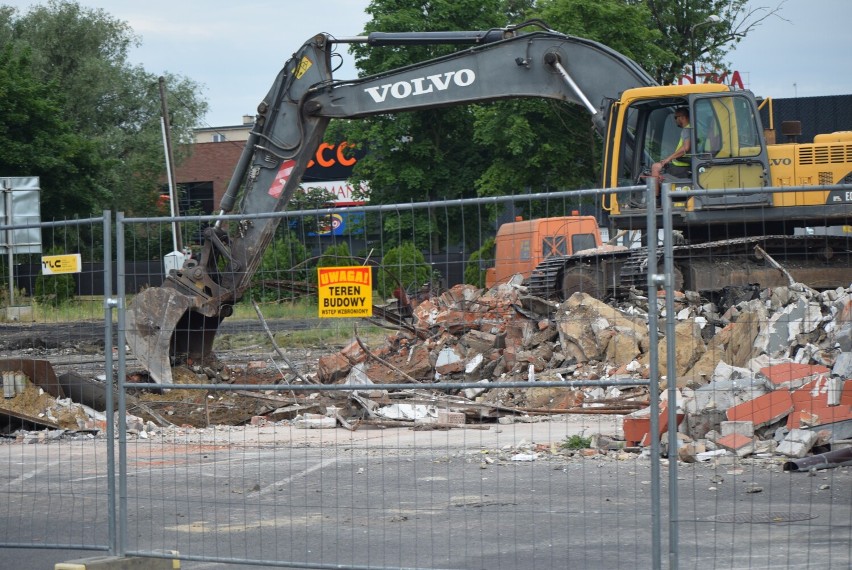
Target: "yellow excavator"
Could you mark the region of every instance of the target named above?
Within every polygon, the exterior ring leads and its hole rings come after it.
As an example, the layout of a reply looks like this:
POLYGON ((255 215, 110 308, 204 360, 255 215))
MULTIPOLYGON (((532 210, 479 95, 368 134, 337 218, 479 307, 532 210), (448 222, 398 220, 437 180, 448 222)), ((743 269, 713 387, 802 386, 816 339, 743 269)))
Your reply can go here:
MULTIPOLYGON (((127 344, 157 382, 172 383, 171 364, 188 357, 198 362, 212 356, 212 346, 218 326, 244 294, 276 229, 279 219, 261 219, 250 215, 285 210, 321 140, 329 121, 523 97, 536 97, 576 104, 586 109, 604 142, 604 187, 632 186, 642 181, 651 165, 673 149, 679 134, 672 119, 675 108, 688 107, 694 124, 689 178, 672 180, 676 189, 713 189, 713 194, 680 201, 675 223, 693 235, 714 236, 734 221, 745 239, 735 247, 747 257, 755 239, 768 247, 773 244, 818 269, 849 269, 847 244, 799 239, 793 247, 784 233, 764 241, 765 234, 787 229, 795 223, 844 224, 852 211, 852 199, 843 191, 804 190, 791 195, 772 193, 772 184, 833 184, 848 179, 852 166, 850 142, 844 138, 777 150, 766 145, 754 95, 718 85, 660 86, 634 61, 600 43, 555 32, 538 22, 484 31, 379 33, 342 39, 321 33, 306 41, 288 61, 259 105, 256 120, 221 204, 221 214, 246 214, 246 219, 206 228, 200 257, 169 273, 162 287, 147 289, 135 297, 127 313, 127 344), (372 47, 441 44, 461 45, 456 53, 351 81, 332 77, 332 55, 338 44, 364 43, 372 47), (764 186, 767 192, 742 197, 731 190, 764 186)), ((539 294, 561 296, 593 286, 602 294, 611 292, 620 280, 642 281, 642 251, 577 257, 554 247, 530 276, 531 289, 539 294)), ((620 202, 614 193, 604 204, 616 228, 641 228, 646 214, 644 196, 632 196, 620 202)), ((711 261, 721 250, 706 242, 690 252, 692 262, 711 261)), ((726 238, 725 252, 733 247, 726 238)))

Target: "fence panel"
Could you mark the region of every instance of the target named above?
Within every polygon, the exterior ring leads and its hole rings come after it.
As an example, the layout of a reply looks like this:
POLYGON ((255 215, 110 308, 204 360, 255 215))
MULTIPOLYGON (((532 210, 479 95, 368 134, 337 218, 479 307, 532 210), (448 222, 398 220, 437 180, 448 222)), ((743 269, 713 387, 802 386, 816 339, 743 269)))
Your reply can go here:
MULTIPOLYGON (((714 225, 715 236, 726 241, 712 245, 696 239, 692 228, 682 226, 688 199, 706 197, 713 192, 673 192, 664 184, 665 272, 683 282, 684 295, 668 290, 665 312, 677 318, 666 320, 666 338, 676 338, 677 348, 667 354, 667 376, 678 380, 668 384, 668 401, 680 401, 678 462, 670 452, 669 481, 677 481, 669 493, 670 565, 682 568, 730 567, 769 568, 779 567, 844 568, 852 564, 852 460, 849 443, 852 432, 849 307, 852 300, 852 243, 847 220, 838 217, 844 205, 828 208, 812 204, 806 190, 820 190, 826 203, 839 202, 831 197, 845 195, 844 187, 807 187, 776 189, 773 205, 736 213, 737 220, 714 225), (693 242, 685 246, 676 245, 672 229, 678 229, 693 242), (787 214, 781 219, 776 212, 782 204, 787 214), (761 220, 749 229, 747 218, 761 220)), ((765 188, 739 192, 743 197, 765 192, 765 188)))
MULTIPOLYGON (((2 313, 0 317, 0 367, 3 383, 3 399, 0 403, 0 451, 2 470, 2 523, 0 527, 0 546, 9 547, 108 550, 115 535, 114 496, 110 491, 114 478, 111 438, 111 398, 104 387, 107 376, 111 380, 113 339, 102 292, 111 288, 110 216, 99 218, 14 227, 40 229, 42 253, 53 257, 42 257, 33 246, 28 253, 20 253, 12 242, 4 240, 2 313), (98 283, 99 295, 91 294, 91 284, 98 283), (94 270, 93 262, 100 262, 100 269, 94 270)), ((0 228, 0 235, 17 235, 6 226, 0 228)))
MULTIPOLYGON (((519 281, 509 279, 492 290, 461 283, 484 279, 486 266, 515 262, 515 252, 503 258, 484 251, 480 261, 468 261, 494 234, 501 218, 569 215, 595 199, 595 193, 565 193, 546 196, 357 208, 340 211, 287 212, 242 301, 218 327, 212 355, 177 360, 171 372, 176 387, 161 391, 129 358, 126 374, 142 382, 123 385, 171 425, 146 424, 146 432, 119 434, 127 462, 120 508, 122 552, 155 556, 176 550, 182 559, 304 567, 439 568, 600 567, 659 566, 660 544, 659 463, 638 447, 651 416, 639 417, 626 442, 621 417, 650 406, 645 321, 581 294, 564 303, 529 295, 519 281), (374 319, 319 318, 318 292, 338 298, 366 293, 352 288, 323 293, 316 266, 358 266, 371 265, 374 319), (340 215, 349 231, 334 233, 334 215, 340 215)), ((119 219, 120 235, 157 234, 158 220, 119 219)), ((117 251, 130 259, 138 252, 130 245, 117 251)), ((130 309, 136 291, 126 290, 130 309)))

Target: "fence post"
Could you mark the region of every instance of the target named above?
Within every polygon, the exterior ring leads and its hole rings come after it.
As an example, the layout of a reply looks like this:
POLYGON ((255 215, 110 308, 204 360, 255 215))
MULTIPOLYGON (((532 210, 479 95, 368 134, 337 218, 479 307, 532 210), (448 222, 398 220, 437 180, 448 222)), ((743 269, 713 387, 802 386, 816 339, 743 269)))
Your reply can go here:
POLYGON ((106 418, 108 501, 108 530, 110 555, 116 555, 117 549, 116 516, 115 458, 114 441, 115 436, 114 429, 115 416, 114 411, 114 390, 115 382, 113 372, 113 328, 112 321, 113 313, 118 301, 113 297, 112 284, 112 254, 111 211, 104 210, 102 224, 103 230, 104 290, 105 346, 106 418))
POLYGON ((675 314, 674 305, 674 279, 671 183, 664 183, 661 190, 663 214, 663 233, 665 289, 667 360, 666 364, 668 403, 668 444, 669 474, 669 568, 674 570, 678 568, 679 543, 678 528, 677 456, 678 439, 677 434, 677 388, 675 314))
POLYGON ((661 497, 661 465, 660 440, 655 434, 659 434, 659 399, 658 350, 659 346, 658 317, 656 301, 660 277, 657 273, 657 214, 655 197, 657 186, 657 178, 647 177, 647 188, 646 239, 648 258, 648 308, 650 385, 649 386, 650 410, 650 423, 649 432, 651 444, 651 507, 652 529, 652 567, 659 570, 662 566, 661 497))
POLYGON ((127 548, 127 446, 125 382, 126 378, 126 341, 125 337, 126 317, 126 296, 125 285, 126 271, 124 229, 124 213, 119 211, 116 215, 116 248, 118 311, 117 322, 118 328, 117 335, 118 355, 117 378, 118 401, 119 437, 119 484, 117 556, 124 556, 127 548))

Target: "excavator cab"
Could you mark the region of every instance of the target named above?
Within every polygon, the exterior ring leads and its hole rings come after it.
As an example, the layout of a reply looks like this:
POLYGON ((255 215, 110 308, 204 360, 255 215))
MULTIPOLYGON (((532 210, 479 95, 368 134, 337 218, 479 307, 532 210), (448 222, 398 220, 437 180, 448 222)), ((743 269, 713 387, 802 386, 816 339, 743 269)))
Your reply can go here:
MULTIPOLYGON (((652 164, 671 154, 677 147, 682 132, 673 118, 676 108, 689 109, 691 151, 685 158, 690 166, 687 174, 674 177, 665 173, 662 182, 671 182, 675 192, 694 189, 725 190, 744 188, 759 188, 767 185, 768 159, 756 104, 750 92, 734 92, 721 85, 643 87, 629 90, 611 107, 609 135, 604 173, 604 187, 643 184, 650 172, 652 164)), ((770 205, 770 193, 738 195, 726 191, 674 202, 676 208, 688 212, 724 208, 770 205)), ((647 198, 643 194, 627 197, 613 196, 611 214, 622 218, 635 216, 640 225, 644 220, 647 198)))

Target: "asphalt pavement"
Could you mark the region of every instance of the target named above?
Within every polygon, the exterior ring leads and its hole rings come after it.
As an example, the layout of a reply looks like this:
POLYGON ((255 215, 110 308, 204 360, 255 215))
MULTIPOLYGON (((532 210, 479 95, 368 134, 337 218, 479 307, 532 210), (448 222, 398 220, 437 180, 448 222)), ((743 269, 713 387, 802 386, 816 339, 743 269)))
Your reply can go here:
MULTIPOLYGON (((304 430, 276 427, 187 431, 164 439, 130 440, 128 446, 126 551, 140 553, 177 549, 185 557, 182 568, 196 569, 256 567, 263 561, 289 567, 460 568, 652 568, 651 462, 647 454, 565 455, 557 446, 577 425, 555 422, 529 425, 419 432, 406 429, 304 430)), ((852 469, 846 467, 809 473, 784 473, 778 460, 724 460, 719 463, 678 464, 676 524, 671 526, 667 462, 661 464, 662 490, 660 518, 663 568, 675 559, 682 568, 850 568, 852 561, 852 469), (677 548, 670 554, 669 532, 676 527, 677 548)), ((59 441, 30 445, 0 444, 0 464, 6 464, 0 543, 108 545, 104 440, 59 441)), ((51 568, 53 563, 87 555, 83 550, 3 549, 3 567, 24 569, 51 568)))

